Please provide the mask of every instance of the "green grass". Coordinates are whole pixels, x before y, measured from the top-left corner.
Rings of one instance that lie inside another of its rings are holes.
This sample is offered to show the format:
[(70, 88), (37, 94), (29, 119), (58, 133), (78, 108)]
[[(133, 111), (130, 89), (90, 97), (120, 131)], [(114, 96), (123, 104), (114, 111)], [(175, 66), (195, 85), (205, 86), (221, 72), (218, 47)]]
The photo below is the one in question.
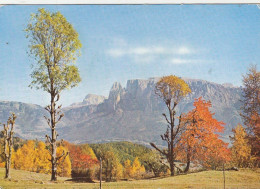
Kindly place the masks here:
[[(223, 173), (220, 171), (203, 171), (205, 172), (193, 173), (186, 175), (181, 175), (173, 177), (159, 178), (143, 180), (129, 181), (123, 181), (106, 183), (102, 183), (103, 188), (114, 189), (137, 188), (135, 189), (147, 188), (151, 189), (180, 188), (223, 188)], [(99, 188), (99, 183), (76, 183), (69, 181), (65, 181), (69, 178), (59, 177), (57, 182), (54, 183), (49, 181), (50, 175), (41, 174), (18, 170), (11, 170), (11, 174), (12, 178), (8, 180), (3, 179), (4, 175), (4, 169), (0, 167), (0, 186), (5, 189), (14, 188), (69, 188), (88, 188), (90, 189)], [(233, 171), (226, 171), (226, 188), (260, 188), (260, 170), (254, 171), (245, 169), (247, 170), (241, 170), (237, 172)]]

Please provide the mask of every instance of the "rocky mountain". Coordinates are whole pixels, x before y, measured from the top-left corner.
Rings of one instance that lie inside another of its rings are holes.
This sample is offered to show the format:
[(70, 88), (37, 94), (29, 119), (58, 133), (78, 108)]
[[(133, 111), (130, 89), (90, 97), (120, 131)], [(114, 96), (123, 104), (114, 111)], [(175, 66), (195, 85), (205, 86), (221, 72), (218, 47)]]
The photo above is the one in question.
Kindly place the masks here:
[[(58, 128), (59, 135), (63, 138), (72, 142), (80, 143), (85, 142), (93, 143), (111, 141), (119, 141), (126, 140), (146, 144), (150, 142), (154, 142), (158, 144), (162, 144), (160, 136), (166, 129), (166, 124), (161, 113), (167, 113), (164, 103), (154, 93), (154, 88), (158, 78), (152, 78), (145, 80), (127, 80), (126, 88), (116, 81), (110, 91), (108, 98), (96, 95), (89, 95), (80, 103), (74, 104), (63, 109), (65, 115)], [(206, 100), (210, 100), (212, 103), (211, 111), (215, 113), (215, 118), (226, 123), (226, 128), (225, 133), (221, 135), (227, 141), (231, 131), (238, 123), (243, 123), (239, 115), (240, 101), (242, 89), (228, 84), (223, 85), (201, 80), (183, 78), (189, 85), (192, 91), (177, 107), (177, 112), (186, 112), (192, 109), (194, 98), (202, 97)], [(41, 138), (44, 134), (50, 132), (42, 117), (45, 111), (42, 107), (35, 105), (31, 105), (15, 102), (0, 102), (0, 121), (7, 117), (9, 111), (19, 112), (17, 121), (18, 125), (18, 132), (20, 136), (28, 138)], [(4, 115), (1, 114), (4, 110)]]
[(93, 94), (88, 94), (84, 99), (82, 102), (76, 103), (71, 104), (71, 107), (85, 106), (88, 105), (97, 105), (101, 103), (103, 103), (106, 98), (104, 96)]
[[(25, 139), (29, 139), (42, 138), (43, 133), (49, 128), (47, 125), (45, 120), (43, 116), (46, 115), (46, 110), (42, 107), (38, 105), (31, 104), (19, 102), (16, 102), (0, 101), (0, 123), (6, 123), (7, 120), (10, 115), (11, 112), (15, 112), (17, 116), (15, 127), (15, 133), (16, 135)], [(1, 131), (3, 129), (1, 128), (0, 128)]]

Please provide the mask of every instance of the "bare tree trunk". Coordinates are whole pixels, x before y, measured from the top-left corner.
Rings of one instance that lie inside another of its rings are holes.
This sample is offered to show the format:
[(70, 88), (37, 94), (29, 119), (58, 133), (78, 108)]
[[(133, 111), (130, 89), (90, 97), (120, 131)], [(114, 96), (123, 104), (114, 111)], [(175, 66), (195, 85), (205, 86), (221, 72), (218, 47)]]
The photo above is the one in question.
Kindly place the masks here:
[(10, 178), (10, 167), (11, 161), (9, 159), (8, 157), (5, 165), (5, 171), (6, 169), (5, 173), (5, 177), (6, 179)]
[(171, 151), (170, 149), (170, 166), (171, 176), (174, 176), (175, 175), (174, 162), (175, 161), (174, 154), (174, 148), (173, 150), (174, 144), (173, 146), (174, 140), (174, 128), (175, 124), (174, 126), (175, 117), (174, 119), (175, 114), (174, 110), (171, 110), (171, 108), (169, 108), (171, 128), (170, 144)]
[(174, 164), (175, 163), (171, 162), (170, 165), (171, 176), (174, 176), (175, 174)]
[[(59, 99), (59, 94), (55, 93), (54, 89), (53, 92), (49, 93), (51, 94), (51, 105), (49, 105), (45, 108), (50, 114), (50, 119), (45, 116), (44, 116), (47, 121), (48, 124), (51, 129), (51, 137), (47, 135), (46, 136), (46, 142), (50, 143), (50, 148), (49, 152), (51, 156), (51, 157), (50, 161), (52, 166), (51, 181), (56, 181), (57, 179), (57, 168), (58, 164), (62, 163), (65, 159), (68, 154), (68, 152), (65, 154), (64, 150), (63, 152), (58, 158), (57, 155), (57, 139), (58, 135), (56, 129), (56, 125), (61, 119), (64, 115), (65, 114), (61, 114), (61, 105), (56, 108), (56, 103)], [(56, 120), (57, 116), (59, 118)], [(60, 159), (63, 158), (63, 160)]]
[[(5, 178), (10, 178), (10, 173), (11, 161), (12, 153), (13, 141), (13, 137), (14, 131), (13, 131), (16, 118), (16, 116), (13, 112), (12, 114), (8, 119), (7, 124), (4, 124), (4, 130), (2, 132), (4, 136), (4, 152), (5, 168)], [(9, 129), (10, 125), (11, 127), (10, 132)]]
[(190, 147), (188, 147), (187, 154), (187, 164), (185, 169), (184, 171), (186, 174), (189, 170), (191, 158), (190, 155)]
[(51, 112), (50, 110), (51, 118), (51, 125), (52, 133), (51, 148), (52, 152), (51, 156), (52, 172), (51, 181), (56, 181), (57, 179), (57, 175), (56, 154), (57, 145), (56, 144), (56, 138), (55, 121), (55, 102), (54, 100), (55, 96), (53, 93), (51, 96)]

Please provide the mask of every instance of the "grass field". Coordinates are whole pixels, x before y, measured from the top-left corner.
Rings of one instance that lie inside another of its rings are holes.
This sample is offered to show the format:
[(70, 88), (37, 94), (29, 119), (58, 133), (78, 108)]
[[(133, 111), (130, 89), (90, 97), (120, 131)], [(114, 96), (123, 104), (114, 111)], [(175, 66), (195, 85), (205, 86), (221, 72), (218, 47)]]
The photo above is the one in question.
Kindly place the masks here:
[[(181, 175), (173, 177), (150, 179), (145, 180), (127, 181), (123, 181), (106, 183), (102, 183), (103, 188), (113, 189), (136, 188), (162, 189), (169, 188), (223, 188), (223, 173), (220, 171), (203, 171), (205, 172), (193, 173), (186, 175)], [(51, 175), (40, 174), (26, 171), (16, 170), (11, 170), (11, 174), (12, 178), (8, 180), (3, 179), (4, 175), (4, 169), (0, 167), (0, 187), (5, 189), (14, 188), (76, 188), (74, 189), (80, 188), (99, 189), (99, 183), (78, 183), (67, 181), (70, 178), (59, 177), (57, 182), (53, 183), (49, 181)], [(255, 171), (249, 170), (241, 170), (237, 172), (233, 171), (226, 171), (226, 188), (260, 188), (260, 169)]]

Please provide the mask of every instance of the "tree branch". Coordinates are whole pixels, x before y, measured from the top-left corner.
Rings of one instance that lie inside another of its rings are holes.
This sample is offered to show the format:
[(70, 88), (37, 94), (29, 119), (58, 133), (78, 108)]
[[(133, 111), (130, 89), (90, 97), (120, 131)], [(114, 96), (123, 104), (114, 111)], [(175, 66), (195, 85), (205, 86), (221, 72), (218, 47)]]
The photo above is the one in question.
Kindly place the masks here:
[(51, 140), (50, 136), (46, 135), (45, 134), (46, 142), (47, 142), (51, 144), (52, 143)]
[(168, 124), (171, 124), (168, 119), (165, 113), (161, 114), (164, 116)]
[[(56, 159), (57, 165), (62, 164), (65, 160), (66, 158), (69, 154), (69, 152), (66, 152), (66, 154), (64, 154), (64, 150), (61, 156), (60, 156)], [(61, 158), (63, 157), (63, 159), (58, 163), (57, 161)]]
[(154, 143), (150, 143), (150, 145), (162, 154), (166, 156), (168, 155), (168, 154), (158, 148)]

